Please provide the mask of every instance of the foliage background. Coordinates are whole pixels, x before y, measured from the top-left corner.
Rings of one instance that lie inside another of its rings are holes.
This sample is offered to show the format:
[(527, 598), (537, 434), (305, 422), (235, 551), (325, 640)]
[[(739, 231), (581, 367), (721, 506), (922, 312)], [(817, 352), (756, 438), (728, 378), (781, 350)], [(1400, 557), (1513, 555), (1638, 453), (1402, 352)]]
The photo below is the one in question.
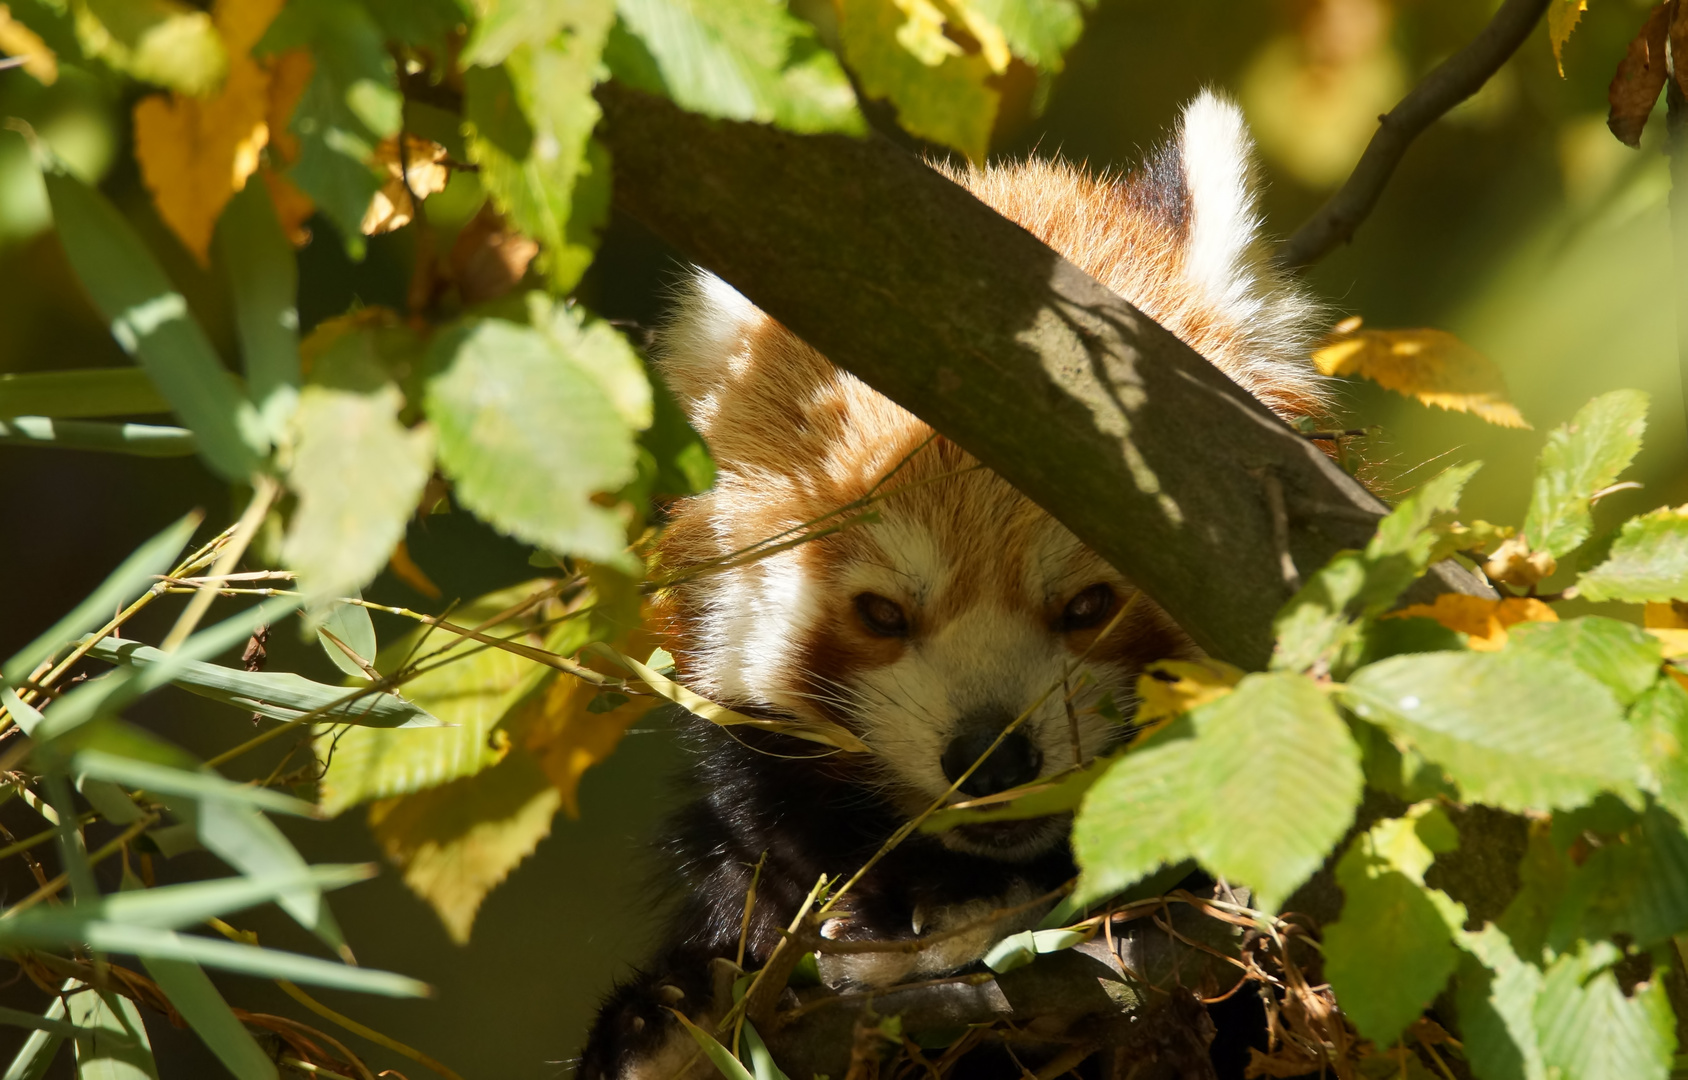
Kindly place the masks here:
[[(1535, 433), (1497, 429), (1353, 382), (1342, 387), (1353, 425), (1383, 425), (1367, 446), (1377, 484), (1395, 493), (1462, 459), (1488, 462), (1466, 493), (1463, 512), (1487, 520), (1518, 521), (1540, 435), (1601, 390), (1626, 385), (1652, 392), (1647, 446), (1631, 475), (1647, 487), (1603, 500), (1596, 512), (1601, 527), (1653, 506), (1688, 502), (1688, 439), (1675, 349), (1662, 125), (1652, 124), (1640, 154), (1620, 146), (1604, 128), (1606, 82), (1647, 4), (1596, 0), (1567, 47), (1562, 81), (1541, 30), (1487, 89), (1419, 139), (1356, 243), (1320, 263), (1309, 279), (1336, 313), (1361, 313), (1370, 327), (1435, 326), (1450, 330), (1495, 358)], [(1285, 235), (1317, 206), (1358, 156), (1377, 113), (1487, 21), (1494, 5), (1463, 0), (1101, 0), (1041, 116), (1012, 115), (992, 145), (995, 153), (1060, 153), (1099, 168), (1127, 168), (1166, 133), (1180, 104), (1207, 84), (1239, 97), (1262, 144), (1268, 228)], [(638, 852), (661, 810), (674, 748), (660, 723), (648, 722), (583, 783), (581, 821), (566, 820), (486, 903), (469, 950), (452, 946), (434, 915), (391, 874), (338, 895), (335, 908), (363, 963), (413, 974), (440, 988), (432, 1002), (324, 996), (325, 1000), (475, 1076), (563, 1076), (599, 994), (646, 948)], [(8, 655), (142, 541), (195, 505), (226, 521), (241, 509), (196, 459), (149, 460), (0, 446), (0, 593), (8, 598), (0, 655)], [(44, 194), (20, 136), (3, 132), (0, 147), (0, 373), (127, 364), (48, 233)], [(96, 180), (142, 230), (224, 355), (235, 352), (216, 281), (169, 237), (138, 180), (129, 143), (132, 101), (107, 98), (96, 81), (68, 68), (50, 89), (16, 71), (0, 72), (0, 113), (25, 117), (85, 179)], [(403, 308), (413, 231), (372, 238), (364, 265), (350, 265), (326, 223), (300, 257), (302, 328), (345, 310), (354, 299)], [(532, 576), (525, 550), (459, 514), (411, 526), (410, 553), (448, 597), (470, 597)], [(580, 293), (597, 314), (652, 325), (678, 265), (673, 254), (633, 222), (614, 219)], [(288, 832), (312, 862), (378, 858), (359, 812)], [(204, 750), (214, 704), (167, 692), (137, 708), (135, 717), (192, 750)], [(272, 638), (272, 668), (335, 679), (317, 647), (280, 632)], [(154, 1039), (166, 1075), (216, 1075), (194, 1036)], [(248, 1008), (305, 1015), (267, 983), (243, 979), (235, 995)], [(302, 946), (304, 933), (272, 910), (249, 918), (269, 945)], [(384, 573), (366, 596), (431, 612), (442, 608)], [(470, 215), (479, 202), (470, 177), (428, 204), (432, 216)], [(162, 866), (185, 877), (209, 870), (209, 855), (185, 856)], [(0, 993), (3, 1003), (38, 1010), (33, 990), (21, 983)], [(0, 819), (25, 830), (38, 826), (16, 804), (0, 808)], [(139, 619), (134, 635), (156, 641), (168, 626)], [(0, 1028), (0, 1059), (23, 1033)], [(8, 896), (29, 889), (8, 879)]]

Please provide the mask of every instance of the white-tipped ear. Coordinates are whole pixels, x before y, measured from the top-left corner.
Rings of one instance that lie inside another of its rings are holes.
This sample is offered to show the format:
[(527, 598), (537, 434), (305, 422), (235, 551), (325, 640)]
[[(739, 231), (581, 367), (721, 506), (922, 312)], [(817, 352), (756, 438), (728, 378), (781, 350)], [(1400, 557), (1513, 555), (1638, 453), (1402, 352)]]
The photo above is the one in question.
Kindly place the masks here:
[(1211, 301), (1230, 309), (1247, 306), (1256, 287), (1258, 255), (1254, 249), (1261, 224), (1255, 205), (1252, 145), (1241, 110), (1233, 103), (1205, 89), (1182, 112), (1177, 137), (1185, 184), (1189, 195), (1189, 228), (1185, 275), (1202, 286)]
[(695, 267), (676, 291), (674, 312), (667, 324), (659, 330), (656, 350), (660, 371), (693, 425), (703, 432), (712, 424), (720, 390), (747, 362), (749, 336), (766, 318), (760, 309), (717, 275)]

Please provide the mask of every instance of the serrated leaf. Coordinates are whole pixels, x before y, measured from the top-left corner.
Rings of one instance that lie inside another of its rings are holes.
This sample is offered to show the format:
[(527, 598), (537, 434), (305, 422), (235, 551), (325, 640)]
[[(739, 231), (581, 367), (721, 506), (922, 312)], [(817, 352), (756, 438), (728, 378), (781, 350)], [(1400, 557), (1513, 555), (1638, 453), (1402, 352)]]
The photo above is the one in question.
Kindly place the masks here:
[(592, 259), (598, 232), (607, 221), (610, 161), (606, 150), (590, 137), (602, 113), (591, 93), (614, 14), (613, 0), (593, 0), (566, 6), (530, 5), (531, 16), (553, 26), (550, 34), (482, 51), (489, 56), (504, 51), (498, 68), (470, 67), (465, 73), (465, 118), (469, 123), (468, 155), (480, 167), (480, 180), (508, 221), (541, 245), (539, 263), (557, 294), (569, 292)]
[(193, 962), (142, 957), (142, 964), (181, 1016), (237, 1080), (278, 1080), (279, 1074), (275, 1064), (236, 1016), (200, 966)]
[(1361, 718), (1386, 728), (1446, 770), (1468, 800), (1517, 811), (1575, 807), (1587, 803), (1601, 790), (1630, 791), (1641, 767), (1634, 740), (1610, 691), (1591, 677), (1533, 654), (1505, 653), (1433, 653), (1394, 657), (1358, 670), (1349, 678), (1342, 697)]
[(0, 417), (35, 416), (51, 418), (97, 417), (169, 412), (171, 408), (142, 369), (129, 367), (0, 374)]
[(159, 1080), (149, 1039), (137, 1006), (128, 998), (113, 992), (89, 987), (71, 991), (66, 998), (67, 1018), (79, 1030), (74, 1041), (78, 1080)]
[(226, 479), (246, 480), (269, 450), (269, 441), (255, 408), (241, 397), (185, 301), (131, 227), (103, 196), (70, 175), (48, 170), (45, 181), (60, 239), (70, 262), (120, 346), (138, 361), (178, 416), (194, 433), (205, 462)]
[[(166, 681), (188, 691), (244, 711), (290, 722), (320, 711), (323, 722), (356, 724), (380, 728), (440, 728), (445, 722), (417, 704), (389, 692), (356, 694), (355, 688), (318, 683), (288, 672), (253, 672), (201, 662), (187, 662), (176, 665)], [(165, 662), (169, 656), (154, 648), (130, 641), (106, 638), (94, 644), (87, 655), (137, 671), (145, 671)]]
[(1598, 942), (1559, 957), (1547, 970), (1534, 1013), (1543, 1060), (1549, 1072), (1584, 1080), (1666, 1080), (1676, 1046), (1675, 1025), (1662, 978), (1638, 986), (1633, 997), (1626, 997), (1610, 967), (1619, 957), (1616, 948), (1607, 942)]
[(1160, 661), (1147, 666), (1137, 680), (1138, 707), (1132, 716), (1132, 722), (1141, 728), (1171, 718), (1229, 693), (1245, 674), (1242, 670), (1214, 658), (1194, 661)]
[[(963, 55), (960, 49), (923, 58), (908, 48), (908, 41), (920, 36), (904, 29), (922, 26), (920, 13), (910, 15), (894, 0), (839, 0), (839, 29), (844, 57), (859, 80), (865, 96), (888, 100), (896, 110), (899, 124), (913, 135), (959, 150), (977, 165), (984, 162), (1001, 95), (987, 83), (994, 71), (984, 55)], [(938, 31), (923, 36), (941, 50), (940, 41), (950, 41), (941, 31), (942, 15), (938, 15)], [(928, 3), (923, 8), (937, 11)]]
[(183, 517), (143, 544), (112, 572), (97, 589), (65, 616), (6, 661), (0, 675), (4, 682), (15, 685), (27, 679), (36, 667), (65, 645), (109, 620), (112, 613), (124, 607), (149, 586), (153, 577), (169, 569), (201, 520), (197, 513)]
[(1082, 875), (1073, 895), (1081, 904), (1118, 893), (1162, 866), (1179, 862), (1191, 853), (1190, 834), (1197, 824), (1191, 816), (1204, 808), (1206, 794), (1191, 782), (1205, 749), (1193, 739), (1176, 739), (1128, 753), (1110, 767), (1088, 792), (1073, 826), (1072, 845)]
[(1649, 395), (1637, 390), (1618, 390), (1601, 395), (1580, 409), (1570, 422), (1550, 432), (1539, 457), (1529, 510), (1521, 533), (1534, 551), (1545, 551), (1556, 558), (1572, 550), (1588, 538), (1592, 525), (1589, 506), (1592, 497), (1613, 483), (1639, 451), (1646, 423)]
[[(1192, 781), (1211, 807), (1191, 832), (1191, 851), (1209, 870), (1253, 887), (1260, 908), (1274, 910), (1319, 867), (1350, 823), (1363, 785), (1357, 746), (1329, 700), (1312, 681), (1296, 674), (1250, 674), (1233, 692), (1190, 713), (1203, 754)], [(1246, 815), (1223, 815), (1221, 807), (1251, 807)]]
[(967, 0), (966, 7), (998, 28), (1014, 55), (1049, 73), (1062, 71), (1065, 52), (1077, 41), (1083, 30), (1083, 12), (1094, 7), (1094, 0)]
[(1499, 427), (1530, 428), (1510, 399), (1503, 374), (1491, 359), (1446, 331), (1428, 328), (1399, 330), (1358, 330), (1317, 350), (1313, 355), (1314, 365), (1326, 376), (1361, 376), (1421, 403), (1453, 411), (1467, 412)]
[(1662, 652), (1659, 640), (1633, 624), (1597, 616), (1588, 616), (1562, 622), (1539, 622), (1517, 627), (1507, 646), (1510, 651), (1533, 653), (1554, 662), (1573, 666), (1598, 680), (1610, 690), (1621, 705), (1630, 706), (1661, 677)]
[(1650, 786), (1661, 804), (1680, 820), (1688, 820), (1688, 692), (1675, 679), (1660, 679), (1633, 704), (1627, 718), (1640, 739), (1643, 763), (1651, 779)]
[(658, 697), (625, 698), (608, 709), (594, 710), (593, 705), (600, 695), (597, 687), (580, 679), (564, 676), (557, 678), (508, 726), (512, 737), (536, 759), (561, 796), (561, 805), (571, 819), (579, 819), (578, 786), (585, 772), (608, 757), (629, 727), (662, 702)]
[[(1422, 804), (1406, 817), (1386, 820), (1356, 838), (1335, 869), (1345, 900), (1340, 919), (1324, 928), (1325, 973), (1337, 995), (1339, 1005), (1363, 1036), (1382, 1046), (1391, 1045), (1439, 993), (1460, 962), (1453, 936), (1464, 922), (1465, 910), (1439, 890), (1425, 888), (1422, 876), (1436, 854), (1420, 834), (1429, 831), (1453, 832), (1445, 816), (1432, 804)], [(1444, 839), (1436, 848), (1446, 850), (1453, 846)]]
[(1577, 585), (1580, 596), (1590, 600), (1618, 600), (1632, 602), (1663, 602), (1688, 595), (1688, 505), (1676, 508), (1661, 508), (1626, 521), (1606, 560), (1582, 576)]
[(1415, 604), (1384, 615), (1378, 625), (1399, 619), (1416, 618), (1430, 619), (1449, 629), (1466, 635), (1466, 646), (1475, 651), (1496, 651), (1508, 645), (1510, 627), (1520, 624), (1557, 621), (1558, 616), (1548, 604), (1531, 597), (1482, 597), (1456, 593), (1443, 593), (1431, 604)]
[(1482, 463), (1474, 462), (1447, 469), (1404, 499), (1378, 523), (1377, 531), (1363, 552), (1341, 552), (1311, 578), (1274, 617), (1274, 630), (1277, 640), (1271, 665), (1274, 670), (1306, 671), (1320, 664), (1340, 664), (1343, 654), (1361, 648), (1364, 622), (1383, 613), (1429, 565), (1443, 533), (1452, 528), (1460, 492)]
[(1567, 948), (1580, 938), (1591, 940), (1627, 934), (1637, 948), (1648, 949), (1688, 929), (1688, 841), (1674, 817), (1651, 803), (1641, 820), (1592, 852), (1570, 877), (1548, 930), (1548, 943), (1555, 948)]
[(1543, 982), (1540, 969), (1518, 958), (1508, 937), (1491, 922), (1479, 931), (1463, 935), (1462, 943), (1472, 956), (1463, 962), (1456, 984), (1455, 1000), (1467, 1056), (1476, 1075), (1484, 1080), (1548, 1080), (1535, 1025), (1535, 1007)]
[[(391, 382), (368, 391), (319, 385), (305, 387), (291, 421), (293, 444), (286, 482), (299, 499), (282, 546), (282, 560), (299, 574), (301, 587), (312, 597), (326, 599), (355, 592), (376, 576), (401, 538), (431, 472), (434, 440), (428, 428), (407, 429), (398, 419), (403, 397)], [(345, 336), (330, 351), (364, 348), (363, 334)]]
[(476, 913), (485, 898), (549, 833), (562, 796), (534, 756), (518, 750), (484, 771), (430, 789), (373, 803), (368, 814), (371, 831), (389, 859), (400, 868), (406, 884), (435, 910), (455, 943), (467, 945)]
[(552, 337), (530, 328), (499, 320), (483, 320), (441, 337), (435, 345), (440, 373), (428, 381), (425, 409), (438, 430), (440, 461), (465, 506), (500, 530), (552, 552), (576, 554), (602, 563), (618, 560), (627, 544), (623, 526), (612, 512), (591, 502), (593, 494), (617, 490), (634, 477), (635, 449), (631, 431), (600, 383), (584, 371), (594, 358), (565, 354)]
[[(493, 732), (550, 672), (549, 668), (499, 648), (480, 648), (470, 653), (459, 643), (465, 655), (447, 654), (428, 660), (431, 669), (403, 685), (410, 700), (452, 726), (429, 731), (382, 731), (360, 728), (340, 733), (320, 786), (319, 806), (333, 816), (358, 803), (419, 791), (474, 774), (502, 760), (509, 747), (508, 734), (495, 737)], [(483, 633), (568, 653), (577, 650), (587, 634), (584, 618), (562, 622), (547, 640), (533, 629), (545, 607), (486, 627)], [(422, 628), (390, 644), (377, 659), (376, 669), (391, 675), (408, 658), (424, 659), (441, 647), (464, 641), (446, 631)], [(477, 627), (550, 587), (550, 581), (536, 581), (485, 596), (460, 609), (453, 617), (466, 627)], [(322, 742), (318, 751), (328, 760), (328, 742)]]
[(1564, 78), (1563, 49), (1587, 7), (1588, 0), (1551, 0), (1547, 15), (1550, 42), (1559, 74)]
[(208, 93), (223, 79), (228, 67), (228, 57), (210, 15), (178, 0), (84, 0), (75, 7), (77, 37), (85, 52), (134, 77), (190, 94)]
[(715, 117), (768, 123), (803, 133), (835, 131), (861, 135), (868, 130), (849, 82), (836, 58), (820, 44), (812, 27), (789, 12), (785, 5), (756, 0), (617, 0), (622, 27), (641, 44), (658, 84), (654, 88), (688, 110)]

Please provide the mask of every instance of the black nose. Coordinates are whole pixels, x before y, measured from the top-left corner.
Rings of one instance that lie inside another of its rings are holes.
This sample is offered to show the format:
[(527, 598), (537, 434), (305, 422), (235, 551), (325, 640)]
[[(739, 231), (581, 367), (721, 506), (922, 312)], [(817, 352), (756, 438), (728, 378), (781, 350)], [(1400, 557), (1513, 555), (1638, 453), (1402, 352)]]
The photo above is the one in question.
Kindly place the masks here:
[[(1037, 777), (1041, 763), (1041, 755), (1030, 739), (1017, 730), (1008, 734), (1001, 743), (958, 788), (961, 792), (974, 797), (986, 796), (1029, 782)], [(968, 726), (947, 747), (941, 758), (942, 771), (952, 783), (986, 752), (1002, 730), (1001, 723), (987, 726)]]

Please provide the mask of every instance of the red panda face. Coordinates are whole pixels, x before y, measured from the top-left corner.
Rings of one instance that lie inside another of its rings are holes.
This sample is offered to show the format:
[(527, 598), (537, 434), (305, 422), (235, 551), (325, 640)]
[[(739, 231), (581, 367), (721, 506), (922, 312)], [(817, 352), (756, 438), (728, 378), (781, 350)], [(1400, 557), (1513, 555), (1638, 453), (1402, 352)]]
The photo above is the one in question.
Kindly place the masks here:
[[(1095, 707), (1106, 694), (1129, 716), (1136, 674), (1153, 659), (1195, 655), (1194, 646), (1157, 607), (1034, 504), (904, 410), (832, 364), (716, 277), (700, 272), (681, 290), (677, 313), (658, 337), (661, 372), (717, 458), (717, 486), (681, 506), (662, 542), (664, 569), (683, 578), (670, 597), (674, 652), (684, 678), (723, 705), (845, 724), (873, 750), (837, 767), (912, 817), (956, 787), (951, 802), (987, 795), (1090, 761), (1124, 734)], [(1205, 92), (1184, 110), (1177, 137), (1131, 178), (1095, 178), (1063, 164), (1033, 160), (951, 176), (1185, 341), (1247, 390), (1287, 418), (1318, 410), (1321, 389), (1307, 359), (1316, 309), (1294, 284), (1273, 269), (1259, 242), (1247, 138), (1237, 109)], [(941, 834), (951, 847), (1005, 859), (1027, 859), (1060, 841), (1061, 822), (963, 827)], [(757, 545), (813, 534), (744, 563), (735, 557)]]

